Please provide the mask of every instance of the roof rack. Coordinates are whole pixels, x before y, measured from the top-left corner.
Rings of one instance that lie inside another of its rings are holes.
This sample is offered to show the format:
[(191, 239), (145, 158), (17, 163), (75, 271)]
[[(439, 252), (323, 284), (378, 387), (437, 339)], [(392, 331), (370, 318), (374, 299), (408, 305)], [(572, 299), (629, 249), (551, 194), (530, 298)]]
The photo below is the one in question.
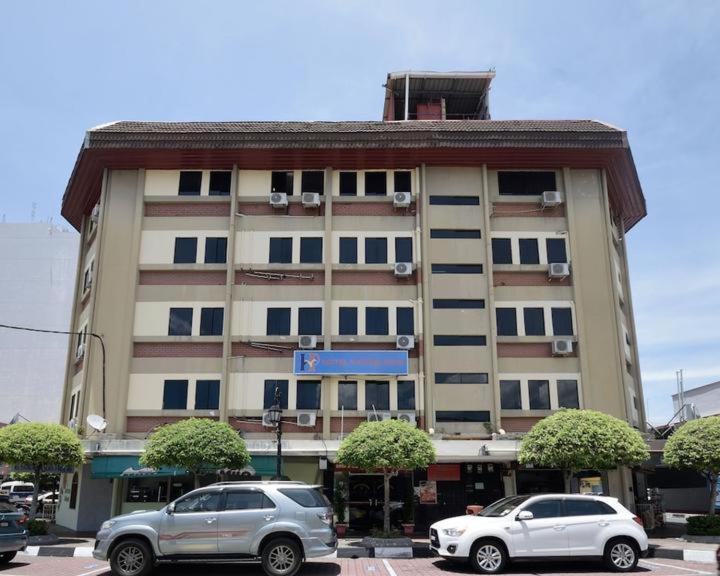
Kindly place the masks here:
[(256, 484), (271, 485), (269, 484), (292, 485), (306, 485), (306, 483), (302, 481), (290, 481), (268, 480), (248, 480), (244, 481), (229, 481), (217, 482), (210, 485), (211, 486), (228, 486), (237, 485)]

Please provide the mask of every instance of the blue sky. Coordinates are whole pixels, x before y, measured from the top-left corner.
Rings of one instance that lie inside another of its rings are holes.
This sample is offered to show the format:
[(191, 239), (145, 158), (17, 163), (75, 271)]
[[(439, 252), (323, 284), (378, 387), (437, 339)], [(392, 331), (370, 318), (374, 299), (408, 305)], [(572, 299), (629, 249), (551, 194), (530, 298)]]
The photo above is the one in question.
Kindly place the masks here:
[(490, 106), (493, 118), (597, 118), (627, 129), (650, 213), (629, 235), (631, 275), (645, 388), (651, 421), (658, 424), (669, 418), (676, 369), (685, 368), (688, 387), (720, 379), (720, 241), (716, 220), (720, 210), (720, 3), (715, 1), (511, 1), (379, 2), (368, 0), (287, 2), (83, 1), (65, 2), (10, 0), (0, 3), (0, 173), (0, 215), (7, 221), (30, 221), (34, 203), (37, 220), (58, 220), (61, 197), (86, 128), (118, 119), (178, 120), (279, 119), (319, 120), (379, 119), (383, 95), (381, 86), (388, 70), (466, 70), (496, 68)]

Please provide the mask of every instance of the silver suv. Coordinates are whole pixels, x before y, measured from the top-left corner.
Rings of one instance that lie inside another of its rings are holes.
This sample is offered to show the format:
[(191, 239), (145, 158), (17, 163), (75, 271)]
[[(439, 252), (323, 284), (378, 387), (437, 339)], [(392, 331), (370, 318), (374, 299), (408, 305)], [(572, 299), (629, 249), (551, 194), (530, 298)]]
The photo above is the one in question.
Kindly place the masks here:
[(138, 512), (115, 517), (105, 521), (97, 534), (93, 556), (100, 560), (109, 560), (113, 574), (120, 576), (143, 576), (150, 573), (155, 564), (163, 562), (203, 560), (230, 561), (260, 559), (267, 576), (293, 576), (299, 569), (304, 559), (331, 554), (337, 549), (337, 540), (330, 503), (317, 486), (311, 486), (301, 482), (259, 482), (223, 482), (192, 491), (158, 511)]

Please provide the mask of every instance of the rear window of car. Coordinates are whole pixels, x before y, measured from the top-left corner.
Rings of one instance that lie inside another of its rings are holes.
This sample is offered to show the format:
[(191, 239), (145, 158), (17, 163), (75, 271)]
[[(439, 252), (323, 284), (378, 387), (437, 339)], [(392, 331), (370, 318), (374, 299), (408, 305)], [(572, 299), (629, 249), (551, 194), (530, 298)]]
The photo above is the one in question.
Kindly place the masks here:
[(565, 508), (565, 516), (580, 516), (595, 515), (616, 514), (616, 511), (610, 506), (604, 502), (591, 500), (567, 499), (564, 504)]
[(15, 506), (7, 502), (4, 502), (0, 501), (0, 513), (13, 513), (17, 512)]
[(35, 487), (31, 486), (16, 486), (11, 489), (12, 494), (13, 493), (32, 493)]
[(321, 493), (318, 490), (310, 488), (284, 488), (277, 490), (283, 495), (291, 499), (302, 507), (310, 508), (325, 507), (329, 507), (331, 502)]

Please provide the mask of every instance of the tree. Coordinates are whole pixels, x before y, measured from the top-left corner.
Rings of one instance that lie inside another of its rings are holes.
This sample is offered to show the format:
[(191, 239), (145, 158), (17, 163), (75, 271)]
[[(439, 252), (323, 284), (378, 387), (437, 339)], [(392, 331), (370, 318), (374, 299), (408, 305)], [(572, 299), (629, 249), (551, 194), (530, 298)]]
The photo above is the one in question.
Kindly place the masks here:
[(83, 463), (83, 450), (82, 445), (75, 433), (67, 427), (58, 424), (36, 423), (16, 423), (0, 429), (0, 460), (12, 465), (31, 467), (33, 474), (34, 488), (30, 516), (34, 517), (36, 513), (38, 495), (43, 469), (57, 467), (76, 467)]
[(718, 478), (720, 471), (720, 416), (713, 416), (690, 421), (684, 424), (667, 440), (664, 451), (664, 462), (673, 468), (690, 469), (701, 473), (709, 480), (711, 487), (711, 494), (709, 506), (709, 514), (714, 515)]
[(531, 463), (539, 467), (558, 468), (566, 471), (587, 470), (607, 470), (622, 466), (636, 466), (647, 460), (649, 456), (647, 446), (638, 431), (631, 427), (624, 421), (604, 413), (590, 410), (562, 409), (554, 414), (539, 421), (523, 439), (519, 455), (519, 462), (523, 464)]
[(405, 422), (397, 420), (386, 420), (379, 422), (366, 422), (361, 424), (342, 441), (337, 454), (337, 463), (351, 467), (359, 468), (369, 471), (378, 471), (383, 473), (384, 485), (384, 516), (383, 529), (386, 534), (390, 532), (390, 478), (401, 471), (425, 468), (436, 459), (434, 447), (426, 433)]
[(191, 418), (160, 427), (148, 439), (144, 453), (140, 458), (141, 465), (156, 468), (165, 466), (183, 468), (191, 472), (194, 478), (195, 489), (199, 487), (199, 475), (203, 469), (210, 467), (215, 469), (226, 468), (241, 468), (250, 462), (250, 456), (242, 439), (234, 429), (227, 424), (204, 418)]

